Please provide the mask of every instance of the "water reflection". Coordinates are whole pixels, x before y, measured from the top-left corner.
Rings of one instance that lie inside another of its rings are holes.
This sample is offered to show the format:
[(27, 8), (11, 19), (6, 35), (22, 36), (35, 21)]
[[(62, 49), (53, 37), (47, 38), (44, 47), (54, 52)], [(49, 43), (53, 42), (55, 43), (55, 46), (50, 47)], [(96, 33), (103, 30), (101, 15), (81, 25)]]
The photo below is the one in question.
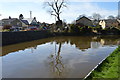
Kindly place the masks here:
[(57, 54), (56, 51), (56, 42), (55, 45), (55, 54), (52, 54), (48, 57), (50, 62), (49, 62), (51, 69), (52, 75), (53, 73), (55, 77), (59, 78), (63, 76), (64, 66), (64, 65), (61, 60), (62, 58), (62, 56), (60, 56), (61, 49), (62, 43), (59, 43), (59, 46)]
[(75, 45), (76, 47), (77, 48), (78, 48), (83, 51), (87, 50), (85, 49), (93, 48), (97, 48), (101, 46), (108, 46), (106, 45), (111, 46), (116, 45), (120, 45), (120, 36), (97, 36), (93, 37), (89, 36), (86, 36), (82, 37), (57, 37), (45, 39), (37, 40), (29, 42), (28, 42), (17, 44), (5, 46), (2, 47), (2, 55), (0, 55), (1, 56), (3, 56), (9, 53), (18, 51), (20, 50), (31, 49), (32, 54), (34, 50), (37, 49), (37, 45), (39, 45), (44, 44), (49, 42), (53, 43), (51, 42), (56, 42), (57, 44), (60, 43), (64, 44), (65, 43), (69, 43), (69, 41), (71, 45)]
[(2, 54), (3, 62), (3, 77), (8, 78), (84, 78), (99, 62), (107, 56), (119, 45), (120, 45), (120, 36), (84, 36), (74, 37), (70, 36), (72, 37), (56, 37), (52, 38), (44, 39), (28, 42), (13, 45), (5, 46), (3, 48), (3, 56)]

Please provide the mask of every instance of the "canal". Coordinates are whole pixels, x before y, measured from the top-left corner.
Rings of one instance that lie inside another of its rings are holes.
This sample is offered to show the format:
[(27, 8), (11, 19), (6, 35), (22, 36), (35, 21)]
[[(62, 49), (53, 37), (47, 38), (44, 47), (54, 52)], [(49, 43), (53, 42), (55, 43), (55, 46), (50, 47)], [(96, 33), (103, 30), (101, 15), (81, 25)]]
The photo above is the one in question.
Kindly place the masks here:
[(5, 78), (84, 78), (95, 66), (117, 48), (118, 45), (120, 45), (120, 36), (73, 36), (75, 37), (71, 36), (64, 37), (60, 36), (62, 37), (57, 37), (49, 38), (27, 42), (12, 45), (4, 46), (2, 48), (2, 55), (0, 55), (0, 56), (2, 59), (2, 77)]

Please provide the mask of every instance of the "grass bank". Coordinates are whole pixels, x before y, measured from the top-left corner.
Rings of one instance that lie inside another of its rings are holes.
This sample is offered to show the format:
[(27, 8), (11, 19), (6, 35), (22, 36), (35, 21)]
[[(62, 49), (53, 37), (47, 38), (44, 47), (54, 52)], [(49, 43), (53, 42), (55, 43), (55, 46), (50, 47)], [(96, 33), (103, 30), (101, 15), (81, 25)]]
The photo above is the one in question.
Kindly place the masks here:
[(93, 71), (85, 80), (120, 80), (120, 61), (119, 63), (120, 59), (120, 46), (107, 58)]

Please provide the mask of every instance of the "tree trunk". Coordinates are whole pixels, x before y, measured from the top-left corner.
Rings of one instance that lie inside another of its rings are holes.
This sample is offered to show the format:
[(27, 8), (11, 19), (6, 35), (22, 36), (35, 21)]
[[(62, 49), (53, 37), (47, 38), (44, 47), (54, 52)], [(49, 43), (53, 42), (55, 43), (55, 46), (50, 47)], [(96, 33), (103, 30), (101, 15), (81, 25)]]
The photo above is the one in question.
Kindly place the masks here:
[(57, 18), (59, 22), (60, 20), (61, 22), (60, 18), (59, 13)]
[(62, 43), (60, 41), (58, 52), (58, 56), (60, 56), (61, 49)]

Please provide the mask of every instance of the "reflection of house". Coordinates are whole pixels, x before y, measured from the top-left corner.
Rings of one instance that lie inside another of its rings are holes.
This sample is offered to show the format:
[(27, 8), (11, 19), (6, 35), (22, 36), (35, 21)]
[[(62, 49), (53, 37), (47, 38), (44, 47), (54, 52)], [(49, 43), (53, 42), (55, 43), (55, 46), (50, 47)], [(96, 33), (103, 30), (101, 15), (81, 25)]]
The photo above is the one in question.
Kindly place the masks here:
[(91, 38), (90, 37), (86, 37), (86, 38), (83, 37), (77, 38), (77, 37), (70, 40), (70, 44), (75, 44), (75, 46), (81, 50), (85, 50), (86, 49), (91, 48), (91, 44), (90, 46), (91, 42)]
[(117, 45), (119, 38), (118, 40), (116, 39), (109, 39), (105, 38), (107, 39), (101, 39), (100, 41), (101, 45)]
[(93, 24), (91, 20), (84, 16), (82, 17), (77, 20), (76, 19), (76, 24), (80, 26), (93, 26)]
[(78, 49), (83, 50), (91, 48), (90, 43), (85, 43), (87, 44), (83, 43), (85, 44), (80, 43), (82, 44), (75, 44), (77, 48), (80, 48)]
[(100, 40), (101, 45), (104, 45), (105, 44), (105, 40), (103, 39)]
[(101, 42), (91, 42), (91, 48), (99, 48), (101, 44), (99, 43)]

